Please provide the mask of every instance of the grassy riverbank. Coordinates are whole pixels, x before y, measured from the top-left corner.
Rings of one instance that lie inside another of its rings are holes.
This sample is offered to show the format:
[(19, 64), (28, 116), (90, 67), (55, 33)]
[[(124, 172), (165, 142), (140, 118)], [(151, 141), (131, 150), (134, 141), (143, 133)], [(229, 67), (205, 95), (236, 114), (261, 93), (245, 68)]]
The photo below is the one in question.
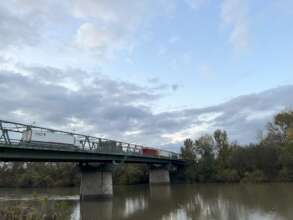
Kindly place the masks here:
[(63, 201), (55, 202), (49, 201), (47, 197), (41, 198), (36, 195), (34, 199), (29, 203), (27, 202), (15, 201), (15, 205), (10, 203), (7, 205), (5, 204), (0, 207), (0, 219), (3, 220), (60, 220), (66, 220), (70, 218), (72, 211), (71, 207), (67, 201)]

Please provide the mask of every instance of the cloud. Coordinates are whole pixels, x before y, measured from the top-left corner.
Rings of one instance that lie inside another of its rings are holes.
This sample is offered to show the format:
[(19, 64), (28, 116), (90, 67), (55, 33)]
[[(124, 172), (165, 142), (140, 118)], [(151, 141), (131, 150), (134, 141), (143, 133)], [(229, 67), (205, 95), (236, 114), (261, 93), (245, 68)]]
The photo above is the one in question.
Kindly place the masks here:
[(22, 44), (34, 45), (38, 42), (39, 38), (39, 34), (36, 30), (38, 29), (37, 21), (33, 19), (29, 18), (24, 19), (18, 16), (14, 16), (11, 11), (7, 10), (7, 9), (0, 5), (0, 50), (9, 47), (21, 46)]
[(170, 45), (171, 44), (174, 44), (178, 42), (180, 38), (177, 36), (173, 36), (171, 37), (170, 37), (168, 41)]
[[(38, 125), (53, 127), (66, 130), (74, 130), (78, 132), (154, 146), (180, 146), (185, 138), (195, 138), (204, 133), (212, 133), (215, 129), (220, 128), (227, 130), (231, 140), (236, 140), (243, 144), (255, 141), (258, 129), (264, 129), (267, 122), (272, 119), (273, 115), (283, 109), (293, 107), (293, 97), (287, 95), (293, 93), (293, 86), (284, 86), (258, 93), (238, 97), (222, 104), (203, 108), (193, 108), (174, 111), (162, 111), (156, 114), (151, 107), (157, 104), (165, 91), (151, 86), (141, 86), (131, 83), (111, 79), (98, 73), (91, 73), (78, 69), (62, 69), (45, 66), (28, 66), (17, 64), (11, 64), (16, 68), (0, 69), (0, 101), (1, 105), (0, 114), (2, 119), (31, 123), (35, 121)], [(0, 58), (0, 66), (10, 61)], [(158, 80), (154, 80), (155, 85), (160, 82)]]
[(77, 18), (87, 22), (81, 24), (76, 34), (75, 38), (77, 43), (80, 48), (97, 50), (101, 54), (113, 56), (114, 52), (121, 51), (131, 51), (135, 45), (136, 39), (138, 36), (136, 35), (139, 31), (144, 32), (147, 25), (152, 19), (161, 14), (168, 13), (168, 9), (167, 5), (172, 4), (162, 0), (157, 1), (153, 0), (140, 0), (142, 1), (131, 0), (126, 2), (122, 0), (103, 0), (99, 1), (91, 0), (74, 0), (73, 5), (72, 14)]
[(248, 47), (249, 45), (249, 29), (247, 13), (247, 9), (246, 0), (223, 0), (221, 8), (221, 17), (224, 24), (230, 26), (231, 28), (230, 41), (234, 48), (237, 49), (244, 49)]
[(61, 25), (66, 26), (67, 24), (65, 20), (66, 16), (68, 16), (68, 1), (62, 1), (62, 2), (55, 0), (48, 1), (42, 0), (38, 1), (32, 0), (14, 0), (10, 1), (2, 1), (0, 5), (0, 49), (11, 47), (15, 48), (27, 46), (34, 46), (39, 45), (42, 41), (47, 40), (46, 35), (50, 33), (51, 35), (53, 28), (57, 29)]
[(131, 39), (132, 35), (142, 24), (146, 15), (144, 9), (147, 11), (148, 6), (147, 1), (132, 1), (125, 4), (125, 1), (117, 0), (119, 1), (109, 1), (101, 0), (103, 1), (85, 0), (75, 0), (73, 3), (72, 15), (87, 22), (82, 23), (76, 33), (75, 40), (79, 48), (86, 49), (96, 50), (99, 55), (113, 56), (115, 51), (131, 49), (132, 45)]
[[(5, 49), (6, 51), (0, 51), (2, 55), (7, 55), (8, 52), (15, 53), (20, 47), (26, 49), (20, 53), (42, 54), (44, 60), (51, 55), (46, 55), (41, 51), (46, 51), (46, 54), (51, 53), (55, 56), (66, 56), (74, 54), (84, 59), (95, 58), (113, 58), (119, 53), (125, 53), (130, 56), (133, 50), (139, 42), (140, 38), (144, 36), (144, 32), (149, 28), (149, 25), (156, 17), (166, 15), (169, 11), (169, 1), (159, 0), (143, 0), (139, 1), (131, 0), (126, 2), (122, 0), (65, 0), (61, 2), (56, 0), (47, 1), (45, 0), (36, 1), (32, 0), (14, 0), (10, 1), (3, 1), (0, 5), (0, 50)], [(7, 48), (15, 50), (7, 51)]]
[(112, 44), (117, 45), (117, 41), (119, 41), (118, 35), (114, 34), (112, 31), (104, 29), (105, 30), (99, 30), (94, 24), (90, 23), (86, 23), (82, 24), (78, 30), (76, 36), (76, 42), (79, 47), (89, 49), (102, 49)]
[[(92, 74), (76, 69), (69, 69), (65, 70), (49, 67), (28, 67), (19, 65), (13, 70), (0, 70), (0, 90), (1, 94), (5, 94), (0, 99), (3, 103), (0, 110), (0, 114), (5, 116), (7, 119), (25, 122), (30, 122), (34, 121), (40, 124), (67, 129), (77, 128), (79, 132), (89, 132), (93, 134), (103, 134), (109, 137), (115, 137), (120, 139), (127, 140), (123, 135), (127, 132), (132, 132), (140, 129), (145, 120), (153, 119), (152, 113), (148, 106), (160, 97), (157, 90), (121, 81), (115, 81), (96, 73)], [(81, 128), (83, 124), (87, 126)]]
[(208, 1), (206, 0), (185, 0), (185, 1), (192, 9), (196, 10), (203, 6), (203, 4), (204, 4)]
[(260, 111), (250, 112), (246, 118), (247, 121), (251, 121), (255, 120), (266, 119), (269, 117), (271, 117), (278, 111), (284, 110), (282, 108), (278, 108), (274, 110), (264, 110)]
[(171, 87), (172, 91), (177, 91), (180, 87), (180, 85), (178, 84), (172, 84)]
[(213, 129), (213, 127), (215, 123), (215, 120), (223, 113), (217, 112), (212, 112), (208, 113), (198, 114), (197, 119), (193, 121), (191, 120), (191, 125), (186, 128), (176, 132), (167, 134), (163, 134), (162, 137), (171, 142), (172, 144), (181, 143), (188, 137), (195, 138), (206, 133), (210, 133), (211, 129)]
[(212, 133), (215, 129), (219, 128), (227, 130), (230, 140), (235, 140), (240, 143), (245, 144), (256, 141), (257, 131), (265, 129), (266, 124), (272, 119), (273, 115), (285, 109), (293, 109), (293, 97), (287, 95), (293, 93), (293, 85), (288, 86), (283, 86), (265, 91), (260, 93), (237, 97), (229, 101), (222, 104), (199, 109), (189, 109), (180, 111), (173, 115), (174, 118), (184, 115), (189, 122), (189, 123), (184, 124), (183, 128), (178, 129), (173, 132), (170, 130), (161, 136), (167, 141), (168, 140), (174, 144), (183, 141), (186, 137), (195, 138), (205, 133)]

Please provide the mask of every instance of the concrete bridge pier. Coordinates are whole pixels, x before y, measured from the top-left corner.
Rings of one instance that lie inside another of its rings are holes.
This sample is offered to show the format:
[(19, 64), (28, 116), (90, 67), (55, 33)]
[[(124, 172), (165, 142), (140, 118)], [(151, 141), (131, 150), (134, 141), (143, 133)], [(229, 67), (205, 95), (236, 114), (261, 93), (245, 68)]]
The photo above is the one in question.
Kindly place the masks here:
[(152, 184), (169, 184), (170, 182), (170, 180), (169, 167), (165, 165), (164, 166), (160, 165), (156, 166), (155, 165), (151, 165), (149, 171), (149, 183)]
[(112, 173), (112, 164), (80, 164), (81, 174), (80, 195), (80, 199), (82, 200), (86, 200), (103, 199), (112, 198), (113, 194)]

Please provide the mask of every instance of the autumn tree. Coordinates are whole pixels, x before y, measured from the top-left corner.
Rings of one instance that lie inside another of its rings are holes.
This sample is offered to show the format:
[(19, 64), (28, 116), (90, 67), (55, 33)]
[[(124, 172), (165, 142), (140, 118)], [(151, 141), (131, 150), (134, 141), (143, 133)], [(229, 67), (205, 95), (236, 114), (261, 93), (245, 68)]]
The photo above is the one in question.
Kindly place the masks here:
[(227, 132), (224, 130), (217, 129), (214, 133), (215, 145), (218, 154), (217, 158), (218, 164), (220, 169), (224, 169), (228, 168), (229, 164), (229, 159), (231, 152), (229, 144)]
[(214, 152), (215, 154), (214, 144), (214, 140), (212, 136), (208, 135), (204, 135), (195, 141), (195, 150), (197, 154), (198, 160), (198, 175), (199, 181), (203, 182), (207, 182), (214, 181), (215, 179), (215, 175), (216, 171), (215, 166), (215, 157)]

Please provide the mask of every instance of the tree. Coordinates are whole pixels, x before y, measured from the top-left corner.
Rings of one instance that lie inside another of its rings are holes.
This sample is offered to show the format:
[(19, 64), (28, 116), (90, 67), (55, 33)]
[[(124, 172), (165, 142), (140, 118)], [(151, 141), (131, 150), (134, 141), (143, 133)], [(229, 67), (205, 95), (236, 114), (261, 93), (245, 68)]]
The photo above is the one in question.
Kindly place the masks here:
[(198, 171), (198, 175), (199, 181), (204, 182), (210, 182), (215, 180), (216, 173), (214, 151), (215, 151), (214, 146), (214, 141), (212, 136), (208, 135), (204, 135), (195, 141), (195, 150), (197, 154), (198, 158), (198, 167), (197, 165)]
[(292, 129), (293, 127), (293, 111), (285, 111), (287, 112), (282, 112), (277, 114), (274, 118), (273, 124), (272, 122), (268, 123), (267, 128), (267, 135), (265, 139), (264, 138), (263, 143), (268, 143), (283, 146), (290, 141)]
[(216, 143), (215, 146), (217, 150), (218, 154), (217, 161), (218, 161), (219, 169), (227, 169), (229, 165), (229, 159), (231, 152), (229, 144), (227, 132), (224, 130), (217, 129), (214, 133), (214, 138)]
[(195, 150), (197, 154), (200, 158), (203, 158), (214, 157), (214, 141), (212, 136), (208, 135), (205, 135), (199, 138), (200, 139), (195, 140)]
[(196, 181), (197, 177), (197, 173), (196, 154), (193, 141), (191, 139), (187, 139), (184, 141), (184, 145), (181, 147), (181, 151), (182, 159), (186, 160), (186, 163), (184, 169), (184, 174), (186, 181), (191, 182), (192, 182)]
[(183, 148), (182, 146), (181, 149), (181, 154), (183, 159), (188, 161), (192, 161), (195, 160), (195, 153), (193, 143), (194, 142), (190, 139), (186, 139), (184, 142)]
[(293, 129), (291, 126), (288, 130), (288, 142), (291, 143), (293, 142)]

